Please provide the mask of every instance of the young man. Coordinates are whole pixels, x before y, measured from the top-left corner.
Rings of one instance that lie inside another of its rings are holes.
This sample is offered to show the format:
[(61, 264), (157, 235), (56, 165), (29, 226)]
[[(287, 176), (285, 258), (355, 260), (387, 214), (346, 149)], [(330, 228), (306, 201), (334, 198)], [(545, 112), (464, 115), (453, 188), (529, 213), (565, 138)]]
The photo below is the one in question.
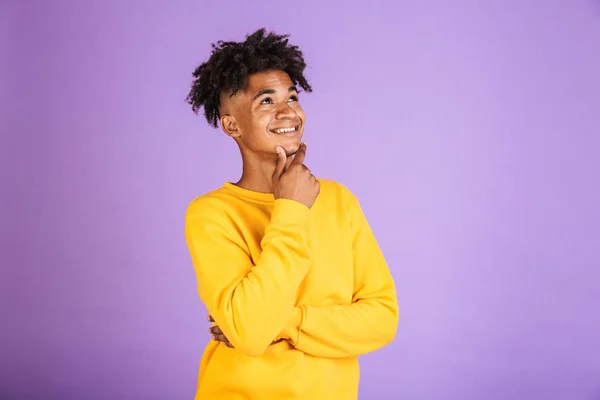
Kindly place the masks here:
[(262, 29), (246, 37), (244, 42), (219, 42), (213, 45), (211, 58), (196, 69), (188, 101), (196, 113), (202, 107), (209, 123), (220, 128), (238, 144), (243, 162), (242, 178), (195, 199), (187, 209), (185, 233), (197, 278), (199, 295), (209, 311), (214, 340), (208, 344), (200, 365), (196, 399), (241, 400), (289, 399), (302, 400), (357, 400), (359, 375), (358, 356), (385, 346), (395, 338), (398, 320), (398, 310), (395, 286), (383, 256), (355, 196), (339, 183), (315, 178), (306, 165), (307, 146), (301, 142), (306, 120), (298, 99), (298, 86), (309, 93), (312, 89), (303, 74), (306, 65), (299, 47), (288, 44), (287, 35), (268, 34)]

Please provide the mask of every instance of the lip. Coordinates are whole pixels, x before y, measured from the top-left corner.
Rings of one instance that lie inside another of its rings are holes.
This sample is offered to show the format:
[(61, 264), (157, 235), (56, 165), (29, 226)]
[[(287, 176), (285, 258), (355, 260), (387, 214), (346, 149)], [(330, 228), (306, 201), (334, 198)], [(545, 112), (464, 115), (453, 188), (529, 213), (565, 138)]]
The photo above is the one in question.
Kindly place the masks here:
[[(296, 124), (298, 125), (286, 126), (278, 127), (270, 130), (271, 133), (276, 135), (287, 136), (293, 136), (297, 135), (300, 131), (301, 127), (301, 123)], [(286, 129), (288, 128), (295, 128), (295, 130), (288, 132), (284, 132), (280, 133), (276, 132), (276, 130), (281, 129)]]

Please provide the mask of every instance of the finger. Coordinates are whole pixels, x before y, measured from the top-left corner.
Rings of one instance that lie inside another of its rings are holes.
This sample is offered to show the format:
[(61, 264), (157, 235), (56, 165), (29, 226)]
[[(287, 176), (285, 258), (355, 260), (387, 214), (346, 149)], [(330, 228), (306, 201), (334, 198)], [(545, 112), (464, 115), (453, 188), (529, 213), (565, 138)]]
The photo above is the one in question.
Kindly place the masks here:
[(300, 146), (295, 155), (292, 164), (298, 164), (303, 165), (306, 154), (306, 147), (307, 149), (306, 143), (301, 143)]
[(215, 322), (212, 316), (210, 315), (209, 314), (207, 318), (209, 322)]
[(293, 161), (294, 159), (294, 157), (288, 157), (286, 161), (286, 165), (284, 171), (287, 170)]
[(278, 159), (277, 157), (276, 167), (273, 175), (273, 179), (278, 179), (284, 171), (286, 169), (287, 163), (287, 158), (284, 148), (278, 145), (277, 149), (277, 153)]
[(222, 334), (218, 334), (220, 335), (213, 335), (212, 338), (214, 341), (223, 342), (228, 342), (227, 338)]
[(227, 341), (228, 342), (223, 342), (225, 346), (227, 346), (229, 348), (234, 348), (234, 347), (231, 343)]
[(223, 334), (222, 330), (217, 326), (215, 326), (208, 329), (211, 334)]

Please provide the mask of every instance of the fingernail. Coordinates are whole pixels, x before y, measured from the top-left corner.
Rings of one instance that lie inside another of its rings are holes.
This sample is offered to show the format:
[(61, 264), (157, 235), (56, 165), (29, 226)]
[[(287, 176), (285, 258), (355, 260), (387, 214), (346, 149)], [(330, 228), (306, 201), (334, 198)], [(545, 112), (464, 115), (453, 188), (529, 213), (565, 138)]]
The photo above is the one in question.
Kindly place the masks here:
[(212, 340), (216, 340), (216, 336), (214, 335), (212, 335)]
[(212, 332), (211, 328), (208, 329), (209, 333), (213, 333)]

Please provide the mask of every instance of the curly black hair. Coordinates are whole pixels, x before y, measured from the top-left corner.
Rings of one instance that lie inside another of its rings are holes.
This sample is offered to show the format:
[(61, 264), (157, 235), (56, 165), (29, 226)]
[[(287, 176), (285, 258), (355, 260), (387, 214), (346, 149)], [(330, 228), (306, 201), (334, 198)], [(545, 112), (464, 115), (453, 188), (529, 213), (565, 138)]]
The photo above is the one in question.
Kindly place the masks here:
[(294, 84), (300, 86), (305, 92), (311, 92), (312, 88), (303, 74), (306, 67), (303, 54), (297, 46), (288, 44), (289, 35), (279, 35), (267, 32), (262, 28), (247, 36), (245, 42), (230, 42), (220, 41), (212, 44), (212, 54), (208, 60), (197, 67), (193, 73), (194, 79), (186, 101), (192, 106), (192, 110), (196, 113), (203, 107), (205, 116), (209, 124), (216, 128), (220, 117), (219, 109), (221, 93), (227, 92), (232, 96), (244, 89), (249, 75), (269, 70), (280, 70), (286, 72)]

